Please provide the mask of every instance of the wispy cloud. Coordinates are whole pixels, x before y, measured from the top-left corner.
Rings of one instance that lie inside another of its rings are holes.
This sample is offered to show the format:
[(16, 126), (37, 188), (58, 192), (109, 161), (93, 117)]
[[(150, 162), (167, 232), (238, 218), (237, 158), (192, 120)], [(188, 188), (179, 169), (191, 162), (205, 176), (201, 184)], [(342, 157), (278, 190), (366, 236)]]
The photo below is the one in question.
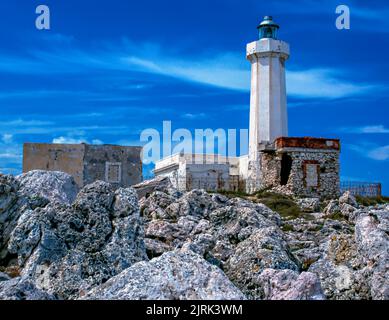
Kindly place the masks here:
[[(209, 51), (195, 56), (185, 55), (184, 59), (181, 53), (163, 48), (157, 44), (143, 43), (135, 43), (125, 39), (122, 43), (101, 46), (101, 51), (84, 50), (67, 46), (45, 51), (39, 50), (32, 51), (29, 58), (0, 57), (0, 70), (9, 72), (44, 73), (51, 73), (86, 72), (90, 70), (112, 70), (128, 72), (142, 72), (166, 76), (211, 86), (247, 92), (250, 90), (250, 66), (242, 53), (230, 52), (220, 54)], [(287, 90), (289, 95), (298, 97), (311, 98), (338, 98), (363, 95), (381, 87), (375, 84), (366, 84), (344, 79), (339, 76), (346, 73), (338, 69), (310, 67), (306, 69), (291, 69), (287, 71)], [(52, 92), (38, 91), (34, 93), (29, 92), (3, 93), (0, 97), (21, 96), (28, 94), (38, 96), (56, 94), (69, 94), (69, 92)], [(88, 92), (81, 92), (78, 94), (92, 95)], [(105, 98), (97, 96), (97, 100)]]
[(354, 151), (365, 157), (369, 158), (374, 160), (381, 161), (389, 160), (389, 145), (379, 146), (373, 143), (365, 143), (363, 144), (356, 145), (354, 144), (350, 144), (346, 145), (349, 149)]
[(341, 128), (339, 131), (347, 133), (366, 134), (384, 134), (389, 133), (389, 128), (387, 128), (383, 125), (372, 125), (370, 126), (351, 127)]
[(187, 119), (193, 120), (205, 118), (206, 116), (206, 114), (204, 113), (186, 113), (181, 116), (181, 117)]
[[(83, 137), (78, 138), (59, 136), (61, 137), (54, 138), (52, 141), (52, 143), (59, 144), (75, 144), (86, 143), (90, 143), (87, 138)], [(100, 140), (98, 139), (95, 139), (91, 140), (92, 145), (93, 144), (102, 144), (104, 143)]]

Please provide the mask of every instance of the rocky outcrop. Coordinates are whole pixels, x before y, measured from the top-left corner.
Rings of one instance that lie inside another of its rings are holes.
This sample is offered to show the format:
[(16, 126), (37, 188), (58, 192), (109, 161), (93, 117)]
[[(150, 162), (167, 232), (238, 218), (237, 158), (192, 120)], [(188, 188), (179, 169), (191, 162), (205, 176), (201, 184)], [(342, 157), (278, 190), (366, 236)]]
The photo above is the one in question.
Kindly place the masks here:
[(172, 185), (169, 178), (167, 177), (156, 177), (153, 179), (147, 180), (133, 186), (132, 186), (136, 191), (138, 195), (139, 199), (146, 197), (156, 191), (166, 191), (171, 188), (172, 188)]
[(37, 288), (32, 281), (24, 279), (19, 278), (15, 278), (7, 281), (0, 281), (0, 300), (54, 300), (55, 298), (51, 295), (44, 291)]
[(302, 199), (297, 199), (296, 202), (297, 204), (303, 212), (307, 212), (309, 213), (316, 212), (320, 211), (320, 199), (318, 198), (300, 198)]
[(339, 203), (342, 204), (346, 204), (350, 205), (355, 208), (358, 208), (359, 206), (357, 202), (355, 197), (352, 195), (350, 191), (347, 191), (343, 193), (343, 194), (339, 199)]
[(261, 283), (258, 279), (264, 269), (269, 268), (282, 270), (283, 269), (300, 270), (297, 262), (290, 252), (287, 244), (283, 237), (282, 232), (276, 227), (270, 227), (256, 230), (249, 238), (238, 244), (234, 252), (228, 260), (225, 268), (227, 276), (249, 297), (256, 299), (264, 298)]
[(369, 283), (371, 297), (374, 299), (389, 299), (389, 219), (389, 205), (381, 210), (371, 210), (358, 216), (355, 228), (355, 236), (357, 249), (362, 266), (366, 267), (366, 273), (370, 274), (367, 279)]
[(124, 300), (126, 299), (137, 300), (240, 300), (245, 299), (244, 295), (237, 289), (223, 273), (220, 269), (208, 263), (200, 256), (189, 250), (183, 250), (168, 252), (159, 257), (148, 262), (140, 262), (135, 264), (118, 275), (112, 278), (102, 285), (91, 290), (83, 299)]
[(252, 196), (242, 198), (208, 193), (203, 190), (180, 192), (172, 188), (168, 180), (160, 178), (140, 184), (136, 188), (120, 188), (116, 190), (110, 184), (99, 181), (84, 187), (77, 195), (71, 177), (61, 173), (39, 171), (16, 177), (0, 175), (0, 298), (5, 299), (238, 299), (300, 300), (310, 299), (388, 299), (389, 205), (370, 207), (359, 206), (350, 193), (323, 203), (311, 198), (296, 200), (301, 210), (284, 218), (263, 204), (260, 197)]
[(290, 270), (285, 270), (265, 269), (258, 278), (258, 282), (263, 292), (263, 298), (267, 300), (324, 300), (325, 298), (320, 283), (319, 279), (315, 274), (308, 272), (302, 272), (300, 275), (298, 272)]
[(32, 195), (41, 197), (53, 202), (59, 202), (65, 204), (72, 204), (76, 197), (78, 192), (78, 188), (72, 176), (63, 172), (53, 171), (34, 170), (20, 175), (16, 179), (19, 183), (19, 193), (27, 195)]
[(36, 286), (60, 298), (72, 298), (80, 296), (94, 286), (101, 284), (131, 265), (136, 262), (147, 259), (143, 239), (143, 230), (140, 222), (137, 195), (133, 189), (119, 189), (115, 192), (109, 184), (98, 181), (82, 189), (72, 206), (51, 203), (45, 207), (24, 212), (12, 233), (8, 247), (9, 252), (18, 257), (18, 264), (22, 269), (22, 276), (33, 280)]

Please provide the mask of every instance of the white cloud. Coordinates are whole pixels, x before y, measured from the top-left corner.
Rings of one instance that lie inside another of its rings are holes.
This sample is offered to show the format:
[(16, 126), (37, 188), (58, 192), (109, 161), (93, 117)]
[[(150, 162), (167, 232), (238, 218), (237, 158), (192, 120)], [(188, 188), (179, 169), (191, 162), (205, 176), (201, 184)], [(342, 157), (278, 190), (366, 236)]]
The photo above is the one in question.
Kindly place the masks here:
[[(172, 51), (168, 48), (161, 48), (158, 44), (142, 43), (135, 43), (125, 39), (123, 45), (101, 45), (102, 49), (96, 52), (71, 49), (65, 46), (62, 50), (54, 49), (50, 51), (31, 51), (34, 59), (29, 67), (25, 61), (18, 62), (16, 58), (8, 58), (14, 61), (9, 65), (0, 64), (0, 69), (10, 71), (10, 65), (15, 68), (14, 72), (30, 72), (35, 73), (43, 68), (47, 72), (57, 73), (76, 72), (82, 72), (92, 69), (131, 71), (138, 71), (178, 78), (184, 80), (228, 89), (248, 92), (250, 88), (250, 65), (244, 57), (244, 52), (230, 52), (219, 54), (212, 51), (206, 51), (197, 56), (184, 55), (180, 52)], [(339, 75), (345, 73), (338, 69), (318, 68), (312, 66), (306, 69), (299, 69), (287, 70), (287, 93), (292, 96), (312, 98), (337, 98), (362, 95), (380, 87), (373, 84), (366, 84), (342, 79)], [(11, 95), (21, 95), (32, 94), (29, 92), (11, 93)], [(49, 95), (53, 92), (41, 92), (37, 95)], [(7, 61), (6, 57), (1, 57), (0, 61)], [(91, 94), (86, 92), (81, 92), (82, 96)], [(9, 97), (10, 93), (3, 93), (5, 97)], [(28, 66), (20, 69), (20, 64)], [(60, 92), (57, 94), (70, 94), (67, 92)]]
[(379, 161), (384, 161), (389, 159), (389, 145), (381, 146), (377, 146), (376, 144), (368, 143), (364, 143), (359, 145), (354, 145), (352, 144), (346, 145), (349, 149), (354, 151), (367, 158)]
[(2, 139), (3, 143), (7, 144), (12, 143), (13, 139), (13, 135), (11, 134), (6, 133), (2, 135)]
[(181, 116), (181, 117), (187, 119), (201, 119), (206, 117), (206, 114), (204, 113), (199, 113), (195, 114), (191, 113), (186, 113)]
[[(177, 56), (170, 56), (165, 54), (158, 50), (158, 53), (149, 57), (145, 56), (135, 56), (136, 54), (143, 55), (143, 53), (135, 51), (134, 56), (130, 56), (121, 60), (129, 67), (138, 67), (143, 71), (175, 77), (190, 81), (236, 90), (245, 91), (250, 91), (250, 65), (240, 54), (230, 53), (219, 55), (208, 53), (207, 56), (212, 58), (194, 57), (188, 57), (184, 60)], [(364, 94), (380, 87), (375, 85), (351, 82), (340, 78), (341, 70), (326, 69), (320, 68), (309, 68), (311, 69), (289, 70), (286, 71), (287, 91), (288, 95), (299, 97), (314, 98), (339, 98)]]
[(371, 126), (351, 127), (346, 128), (342, 128), (340, 131), (349, 133), (368, 134), (382, 134), (389, 133), (389, 128), (387, 128), (383, 125), (371, 125)]
[(74, 144), (87, 143), (86, 139), (82, 138), (77, 139), (69, 137), (65, 137), (61, 136), (60, 137), (54, 138), (52, 142), (52, 143), (61, 144)]
[[(59, 136), (61, 137), (54, 138), (52, 141), (52, 143), (61, 144), (77, 144), (84, 143), (88, 144), (90, 142), (84, 137), (78, 137), (78, 138)], [(93, 139), (92, 141), (91, 139), (91, 144), (100, 145), (104, 143), (101, 140), (97, 139)]]
[(387, 145), (385, 146), (376, 148), (368, 152), (368, 157), (375, 160), (381, 160), (379, 161), (388, 160), (389, 158), (389, 145)]

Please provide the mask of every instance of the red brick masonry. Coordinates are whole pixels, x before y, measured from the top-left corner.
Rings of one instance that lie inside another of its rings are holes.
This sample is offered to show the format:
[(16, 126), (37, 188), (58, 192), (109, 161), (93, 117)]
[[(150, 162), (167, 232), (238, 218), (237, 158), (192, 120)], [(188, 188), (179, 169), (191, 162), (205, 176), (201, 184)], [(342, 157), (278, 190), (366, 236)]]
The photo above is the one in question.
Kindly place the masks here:
[(340, 150), (340, 140), (338, 139), (314, 138), (312, 137), (280, 137), (275, 140), (275, 145), (276, 149), (289, 147), (294, 148), (322, 149), (331, 150)]

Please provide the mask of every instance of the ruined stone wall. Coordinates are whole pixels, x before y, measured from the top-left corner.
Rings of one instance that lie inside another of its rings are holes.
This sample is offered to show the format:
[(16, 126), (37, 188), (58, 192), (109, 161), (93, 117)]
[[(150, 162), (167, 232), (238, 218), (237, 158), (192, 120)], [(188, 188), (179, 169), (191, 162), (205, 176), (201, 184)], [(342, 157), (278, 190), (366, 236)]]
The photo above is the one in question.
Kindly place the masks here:
[(88, 184), (98, 180), (106, 181), (112, 184), (116, 187), (123, 186), (130, 186), (142, 182), (142, 176), (141, 147), (127, 147), (111, 145), (85, 145), (84, 168), (84, 183)]
[(261, 188), (267, 188), (275, 187), (280, 185), (281, 158), (281, 155), (274, 152), (261, 152), (261, 156), (259, 157), (260, 161), (261, 169), (262, 173)]
[(322, 150), (317, 152), (308, 149), (304, 151), (289, 152), (289, 153), (293, 160), (292, 170), (287, 185), (294, 193), (302, 196), (311, 197), (319, 196), (321, 198), (335, 198), (339, 197), (340, 190), (339, 171), (339, 152), (335, 151), (330, 151), (326, 152)]
[[(292, 194), (305, 197), (335, 198), (339, 196), (340, 189), (339, 172), (339, 151), (335, 150), (327, 150), (295, 148), (284, 148), (272, 153), (266, 152), (262, 152), (261, 158), (262, 180), (262, 188), (273, 188), (279, 191), (288, 191)], [(282, 185), (281, 180), (282, 157), (284, 154), (289, 155), (292, 161), (289, 175), (286, 184)]]
[(81, 144), (55, 144), (33, 143), (25, 143), (23, 147), (23, 173), (33, 170), (61, 171), (69, 174), (74, 177), (75, 181), (79, 187), (83, 187), (83, 176), (84, 172), (83, 167), (83, 161), (85, 149), (85, 145)]
[(127, 147), (108, 145), (66, 144), (53, 144), (25, 143), (23, 154), (23, 172), (34, 170), (61, 171), (69, 174), (73, 176), (79, 188), (98, 180), (106, 181), (112, 183), (115, 187), (124, 186), (124, 187), (136, 184), (142, 181), (142, 176), (141, 147)]

